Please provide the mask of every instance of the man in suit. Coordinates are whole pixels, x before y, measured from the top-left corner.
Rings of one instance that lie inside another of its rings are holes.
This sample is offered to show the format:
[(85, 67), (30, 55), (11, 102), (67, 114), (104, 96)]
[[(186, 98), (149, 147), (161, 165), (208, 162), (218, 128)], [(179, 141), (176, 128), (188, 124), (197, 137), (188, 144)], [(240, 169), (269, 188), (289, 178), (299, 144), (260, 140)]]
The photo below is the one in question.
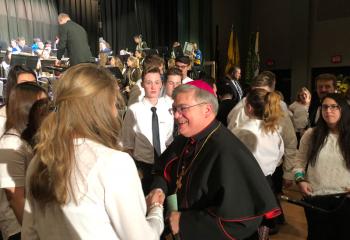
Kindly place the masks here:
[(313, 94), (310, 105), (309, 110), (309, 121), (310, 127), (314, 127), (320, 115), (320, 111), (321, 101), (323, 97), (330, 93), (334, 93), (336, 90), (336, 82), (337, 80), (335, 75), (327, 73), (323, 74), (320, 74), (315, 78), (316, 94)]
[(240, 84), (239, 81), (241, 77), (241, 71), (240, 67), (236, 66), (232, 66), (228, 71), (225, 77), (224, 83), (223, 84), (224, 86), (222, 87), (228, 87), (228, 86), (232, 88), (233, 94), (232, 99), (234, 103), (233, 105), (235, 106), (243, 97), (244, 93)]
[(59, 42), (57, 48), (58, 48), (57, 55), (57, 59), (60, 61), (66, 50), (70, 59), (70, 66), (72, 66), (80, 63), (89, 62), (92, 56), (88, 42), (87, 34), (83, 27), (76, 23), (72, 21), (68, 15), (64, 13), (58, 14), (59, 30)]

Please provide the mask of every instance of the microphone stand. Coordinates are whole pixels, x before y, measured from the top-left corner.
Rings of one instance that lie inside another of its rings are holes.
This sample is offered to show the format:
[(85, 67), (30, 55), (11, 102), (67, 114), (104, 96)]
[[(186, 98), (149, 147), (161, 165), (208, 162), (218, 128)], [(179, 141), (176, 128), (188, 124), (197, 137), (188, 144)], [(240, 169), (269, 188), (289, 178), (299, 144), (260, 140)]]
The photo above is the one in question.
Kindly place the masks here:
[(306, 202), (302, 200), (294, 199), (287, 197), (289, 196), (282, 195), (281, 194), (280, 199), (296, 205), (315, 210), (320, 211), (325, 213), (329, 213), (330, 211), (327, 210), (313, 205)]

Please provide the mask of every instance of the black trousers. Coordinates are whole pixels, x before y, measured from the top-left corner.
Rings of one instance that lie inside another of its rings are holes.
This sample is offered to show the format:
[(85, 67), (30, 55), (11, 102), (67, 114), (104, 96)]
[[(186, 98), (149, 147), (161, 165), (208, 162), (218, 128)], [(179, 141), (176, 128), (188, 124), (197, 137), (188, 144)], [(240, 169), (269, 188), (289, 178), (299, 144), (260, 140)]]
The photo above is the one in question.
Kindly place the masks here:
[(350, 198), (343, 195), (344, 196), (320, 196), (305, 198), (304, 200), (309, 203), (313, 205), (329, 211), (330, 212), (324, 212), (308, 208), (304, 208), (305, 213), (308, 225), (308, 240), (350, 240), (350, 230), (349, 232), (350, 225), (349, 221), (350, 219)]
[(18, 234), (13, 235), (8, 238), (8, 240), (21, 240), (21, 233), (16, 233)]
[(271, 175), (268, 175), (267, 177), (266, 175), (266, 179), (269, 184), (271, 188), (274, 193), (276, 200), (281, 210), (281, 214), (278, 216), (274, 218), (270, 219), (264, 219), (262, 223), (263, 226), (266, 226), (270, 228), (271, 229), (275, 228), (278, 222), (278, 218), (283, 218), (284, 221), (284, 217), (283, 210), (280, 203), (279, 198), (278, 200), (277, 194), (275, 190), (273, 178)]

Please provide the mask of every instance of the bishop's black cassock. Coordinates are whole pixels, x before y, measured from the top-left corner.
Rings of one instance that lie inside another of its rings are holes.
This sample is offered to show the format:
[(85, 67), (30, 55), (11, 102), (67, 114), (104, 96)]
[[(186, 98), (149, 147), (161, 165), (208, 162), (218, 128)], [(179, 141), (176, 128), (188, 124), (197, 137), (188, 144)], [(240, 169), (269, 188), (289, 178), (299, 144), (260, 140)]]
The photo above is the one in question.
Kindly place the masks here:
[(264, 216), (270, 218), (278, 215), (280, 211), (270, 187), (255, 158), (245, 146), (228, 130), (215, 119), (208, 127), (194, 137), (188, 138), (179, 135), (162, 155), (155, 165), (155, 177), (152, 188), (161, 188), (168, 195), (174, 194), (177, 186), (181, 188), (177, 192), (178, 203), (181, 214), (180, 221), (180, 239), (185, 240), (210, 239), (248, 239), (256, 232)]

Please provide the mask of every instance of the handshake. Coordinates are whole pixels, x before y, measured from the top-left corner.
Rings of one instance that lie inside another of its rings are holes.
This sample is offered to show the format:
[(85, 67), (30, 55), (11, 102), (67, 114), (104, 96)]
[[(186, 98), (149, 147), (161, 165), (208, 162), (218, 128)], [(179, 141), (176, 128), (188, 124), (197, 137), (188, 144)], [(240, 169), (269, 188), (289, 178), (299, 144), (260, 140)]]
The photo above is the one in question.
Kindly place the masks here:
[(162, 206), (164, 202), (165, 198), (165, 195), (163, 191), (159, 188), (155, 189), (153, 189), (146, 197), (147, 210), (149, 211), (152, 208), (156, 206)]
[[(177, 209), (177, 199), (175, 202), (176, 207), (172, 207), (170, 206), (175, 204), (170, 204), (169, 199), (168, 200), (168, 207), (170, 211), (169, 215), (167, 217), (172, 234), (175, 236), (179, 233), (180, 229), (179, 230), (181, 212), (180, 214)], [(154, 189), (146, 196), (146, 200), (147, 206), (148, 211), (157, 206), (161, 206), (161, 208), (163, 204), (165, 199), (165, 195), (163, 191), (159, 188), (155, 189)], [(167, 197), (170, 198), (175, 196), (175, 200), (176, 198), (176, 194), (174, 194), (174, 195)], [(179, 239), (177, 236), (175, 239)]]

